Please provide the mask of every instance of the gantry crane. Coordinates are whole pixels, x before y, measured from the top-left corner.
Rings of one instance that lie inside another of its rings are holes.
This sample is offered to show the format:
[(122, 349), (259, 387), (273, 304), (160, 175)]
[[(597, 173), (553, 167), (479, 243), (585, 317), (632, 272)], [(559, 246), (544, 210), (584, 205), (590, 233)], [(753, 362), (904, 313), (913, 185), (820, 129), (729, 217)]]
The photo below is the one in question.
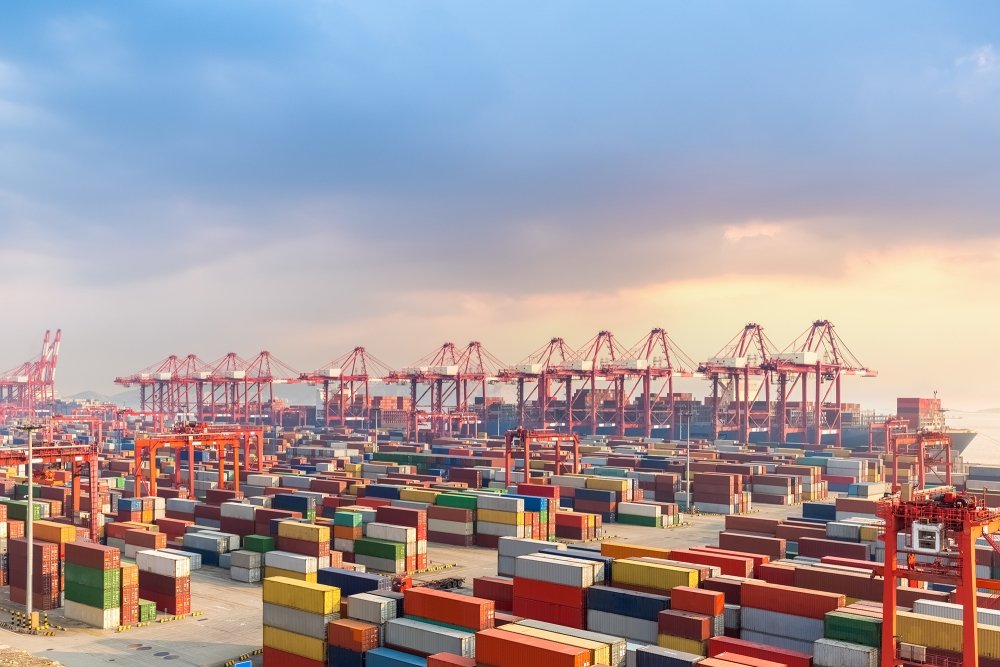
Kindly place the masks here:
[(0, 375), (0, 406), (4, 415), (8, 415), (34, 418), (39, 412), (52, 413), (55, 401), (55, 378), (61, 342), (61, 330), (57, 330), (54, 337), (47, 330), (44, 335), (41, 354), (37, 357), (5, 372)]
[(580, 471), (580, 464), (579, 437), (573, 433), (560, 433), (550, 430), (530, 430), (522, 428), (507, 431), (505, 438), (504, 467), (506, 474), (505, 480), (507, 484), (511, 484), (513, 464), (517, 456), (516, 448), (520, 448), (523, 461), (525, 482), (532, 483), (530, 463), (532, 451), (540, 451), (539, 445), (545, 445), (554, 452), (556, 474), (561, 474), (564, 460), (562, 445), (569, 444), (572, 454), (571, 472), (577, 475)]
[(918, 490), (924, 489), (927, 485), (929, 476), (933, 476), (935, 485), (952, 486), (952, 457), (951, 438), (946, 433), (938, 432), (907, 433), (890, 433), (888, 453), (892, 458), (893, 475), (892, 479), (894, 491), (899, 491), (900, 485), (899, 472), (901, 457), (913, 458), (917, 477), (915, 483)]
[[(193, 495), (195, 478), (194, 459), (194, 450), (216, 450), (218, 460), (218, 488), (226, 488), (225, 473), (227, 448), (233, 455), (233, 490), (240, 491), (240, 470), (251, 468), (252, 453), (256, 458), (252, 470), (261, 473), (263, 460), (263, 428), (243, 428), (225, 424), (224, 430), (203, 424), (193, 425), (178, 425), (173, 433), (140, 435), (136, 437), (134, 454), (135, 468), (135, 496), (156, 496), (158, 470), (157, 463), (157, 453), (160, 448), (170, 450), (174, 456), (174, 483), (177, 488), (184, 486), (181, 477), (181, 451), (187, 451), (188, 481), (186, 487)], [(143, 467), (148, 454), (148, 476)], [(148, 483), (148, 492), (144, 493), (144, 483)]]
[[(321, 386), (322, 406), (322, 424), (328, 428), (333, 420), (341, 427), (347, 426), (349, 420), (366, 422), (370, 419), (371, 399), (371, 384), (380, 382), (393, 375), (394, 371), (372, 355), (363, 346), (359, 346), (310, 373), (301, 374), (300, 379), (310, 384), (317, 384)], [(331, 385), (333, 385), (335, 394), (331, 400)], [(331, 407), (335, 413), (331, 416)]]
[[(498, 375), (499, 381), (516, 383), (516, 404), (517, 422), (519, 426), (543, 428), (557, 427), (570, 422), (571, 418), (564, 406), (559, 406), (557, 385), (564, 383), (571, 376), (570, 365), (574, 352), (561, 337), (552, 337), (548, 343), (514, 366), (501, 369)], [(534, 383), (534, 388), (528, 389), (528, 382)], [(535, 397), (532, 404), (531, 396)]]
[[(800, 431), (809, 442), (808, 379), (811, 374), (815, 376), (812, 428), (812, 442), (821, 445), (823, 434), (834, 434), (837, 447), (842, 445), (841, 419), (842, 415), (841, 378), (846, 375), (877, 376), (877, 371), (864, 366), (849, 349), (834, 329), (834, 325), (828, 320), (817, 320), (784, 351), (775, 355), (765, 367), (777, 376), (779, 396), (777, 440), (785, 443), (788, 433)], [(793, 418), (789, 409), (789, 399), (795, 390), (797, 383), (801, 392), (801, 406), (798, 420)]]
[[(751, 432), (770, 432), (770, 395), (771, 373), (769, 364), (774, 352), (774, 346), (764, 333), (763, 326), (750, 322), (736, 336), (713, 357), (698, 366), (698, 372), (707, 376), (711, 381), (712, 395), (711, 437), (716, 440), (723, 431), (735, 432), (737, 439), (743, 442), (749, 442)], [(755, 382), (751, 388), (751, 377)]]
[[(1000, 580), (978, 579), (976, 573), (976, 541), (982, 537), (996, 550), (1000, 551), (1000, 541), (995, 535), (1000, 529), (1000, 509), (987, 509), (977, 498), (952, 492), (939, 493), (920, 491), (912, 492), (906, 486), (900, 495), (885, 498), (878, 503), (877, 515), (884, 520), (885, 557), (883, 565), (874, 571), (883, 576), (883, 615), (881, 657), (881, 667), (932, 665), (940, 667), (977, 667), (979, 663), (977, 589), (1000, 590)], [(901, 578), (911, 581), (956, 585), (954, 602), (962, 605), (962, 654), (960, 662), (923, 656), (919, 660), (913, 645), (899, 642), (896, 617), (897, 587)]]

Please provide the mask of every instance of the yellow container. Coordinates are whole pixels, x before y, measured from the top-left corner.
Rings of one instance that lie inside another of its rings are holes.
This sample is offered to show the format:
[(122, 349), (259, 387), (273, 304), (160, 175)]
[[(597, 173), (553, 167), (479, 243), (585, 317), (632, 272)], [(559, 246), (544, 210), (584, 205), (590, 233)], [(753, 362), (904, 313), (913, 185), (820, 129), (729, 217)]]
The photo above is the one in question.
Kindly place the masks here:
[(278, 576), (265, 578), (263, 584), (263, 602), (288, 607), (315, 614), (322, 615), (340, 612), (340, 588), (313, 583)]
[(616, 541), (601, 542), (601, 555), (617, 559), (622, 559), (636, 557), (648, 557), (668, 559), (670, 555), (669, 549), (646, 546)]
[(400, 490), (400, 499), (406, 501), (433, 503), (435, 503), (439, 492), (425, 489), (404, 488)]
[(76, 530), (73, 525), (60, 523), (46, 520), (35, 520), (33, 524), (34, 537), (42, 541), (61, 544), (75, 541), (76, 537)]
[(344, 467), (344, 471), (349, 474), (356, 476), (360, 475), (361, 469), (361, 464), (345, 463)]
[(604, 643), (570, 636), (555, 632), (512, 624), (505, 624), (502, 629), (510, 632), (547, 640), (557, 643), (578, 648), (583, 648), (591, 651), (590, 664), (595, 665), (610, 665), (610, 646)]
[(626, 559), (616, 560), (612, 568), (612, 582), (617, 583), (665, 591), (669, 591), (678, 586), (698, 587), (699, 575), (696, 570), (656, 563), (650, 563)]
[[(912, 643), (961, 654), (963, 644), (963, 634), (962, 621), (950, 619), (926, 616), (910, 612), (897, 611), (897, 632), (901, 642)], [(1000, 658), (1000, 627), (979, 625), (978, 632), (979, 653), (981, 657)]]
[(878, 538), (878, 528), (874, 526), (866, 525), (861, 527), (859, 534), (861, 541), (875, 542)]
[(263, 626), (263, 645), (300, 656), (308, 659), (326, 663), (326, 644), (323, 640), (295, 633), (269, 626)]
[(278, 528), (278, 536), (313, 543), (329, 543), (330, 539), (330, 533), (329, 526), (304, 523), (293, 521), (284, 521), (279, 523)]
[(265, 566), (263, 575), (265, 578), (274, 577), (294, 579), (302, 582), (317, 583), (317, 572), (301, 573), (270, 566)]
[(703, 656), (707, 655), (707, 642), (698, 641), (666, 634), (659, 634), (657, 640), (657, 645), (661, 647), (677, 651)]
[(482, 521), (517, 526), (524, 525), (525, 521), (525, 517), (524, 512), (508, 512), (499, 510), (479, 509), (477, 512), (477, 520)]
[(629, 480), (616, 478), (592, 477), (587, 480), (586, 488), (593, 489), (611, 491), (618, 493), (624, 493), (628, 490)]

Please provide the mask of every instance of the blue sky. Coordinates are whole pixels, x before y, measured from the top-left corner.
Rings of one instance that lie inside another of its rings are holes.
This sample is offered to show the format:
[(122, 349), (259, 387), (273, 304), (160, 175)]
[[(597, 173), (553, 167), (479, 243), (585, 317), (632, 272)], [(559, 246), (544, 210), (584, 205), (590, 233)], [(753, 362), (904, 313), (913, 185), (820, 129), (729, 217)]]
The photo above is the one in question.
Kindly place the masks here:
[[(884, 376), (853, 390), (861, 399), (940, 390), (955, 401), (989, 404), (998, 362), (984, 369), (978, 352), (991, 346), (997, 298), (981, 288), (999, 278), (1000, 12), (993, 3), (731, 2), (235, 2), (13, 3), (0, 10), (0, 288), (18, 325), (0, 330), (0, 367), (13, 366), (33, 352), (45, 327), (64, 328), (62, 391), (110, 390), (110, 379), (174, 353), (213, 359), (233, 349), (248, 357), (265, 348), (305, 370), (363, 343), (392, 365), (404, 366), (444, 341), (478, 339), (512, 364), (555, 334), (579, 345), (605, 327), (629, 344), (653, 326), (666, 326), (691, 357), (710, 357), (747, 321), (761, 321), (778, 343), (790, 342), (815, 317), (832, 319), (860, 357)], [(947, 324), (913, 325), (926, 314)]]

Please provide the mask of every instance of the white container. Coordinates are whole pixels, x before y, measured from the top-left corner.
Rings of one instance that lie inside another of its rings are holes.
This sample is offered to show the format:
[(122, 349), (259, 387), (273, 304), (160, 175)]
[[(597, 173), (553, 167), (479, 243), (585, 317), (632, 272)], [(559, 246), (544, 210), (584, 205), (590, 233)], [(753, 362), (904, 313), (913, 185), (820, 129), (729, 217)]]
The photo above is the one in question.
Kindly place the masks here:
[(166, 510), (183, 514), (194, 515), (195, 507), (200, 503), (196, 500), (172, 498), (173, 499), (166, 499)]
[(353, 553), (354, 549), (354, 542), (352, 539), (338, 538), (334, 538), (333, 545), (334, 550), (349, 553)]
[(299, 573), (312, 573), (317, 571), (318, 567), (318, 562), (316, 557), (281, 551), (271, 551), (264, 554), (264, 566), (273, 567)]
[(182, 539), (183, 546), (190, 548), (198, 549), (215, 553), (224, 553), (228, 550), (229, 540), (216, 534), (211, 534), (207, 531), (192, 533), (186, 533)]
[(587, 626), (590, 630), (649, 644), (656, 643), (658, 632), (658, 622), (639, 619), (596, 610), (587, 610)]
[(117, 628), (120, 624), (120, 607), (105, 609), (96, 608), (65, 599), (64, 606), (64, 614), (67, 618), (81, 622), (93, 627), (104, 629)]
[(724, 607), (724, 620), (726, 629), (733, 629), (737, 630), (741, 628), (741, 607), (738, 605), (734, 605), (726, 604)]
[(477, 499), (477, 509), (486, 509), (498, 511), (512, 512), (524, 512), (524, 499), (520, 498), (511, 498), (503, 495), (489, 494), (482, 494)]
[(279, 478), (277, 475), (263, 474), (248, 474), (247, 477), (246, 483), (251, 486), (263, 487), (267, 488), (279, 486)]
[(626, 641), (619, 637), (586, 630), (577, 629), (530, 619), (526, 619), (516, 623), (519, 625), (561, 634), (571, 637), (607, 644), (610, 651), (610, 667), (624, 667), (626, 658)]
[(506, 556), (500, 555), (498, 558), (497, 572), (499, 576), (510, 577), (514, 576), (516, 558), (512, 556)]
[(814, 667), (879, 667), (879, 649), (872, 647), (849, 643), (840, 641), (821, 638), (813, 644)]
[(740, 632), (740, 638), (744, 640), (788, 649), (811, 655), (813, 648), (813, 642), (802, 641), (795, 639), (777, 635), (763, 633), (742, 629)]
[(406, 564), (405, 559), (393, 560), (358, 554), (355, 554), (355, 562), (359, 563), (365, 566), (368, 570), (396, 574), (403, 574), (406, 570)]
[(849, 522), (835, 522), (826, 523), (826, 536), (831, 539), (834, 539), (857, 542), (860, 540), (860, 535), (861, 525)]
[(247, 502), (254, 506), (266, 508), (271, 508), (272, 504), (272, 498), (269, 496), (255, 495), (247, 498)]
[(349, 618), (380, 625), (396, 618), (396, 600), (366, 593), (352, 595), (348, 597), (348, 614)]
[(584, 588), (604, 581), (596, 576), (601, 563), (577, 560), (557, 558), (540, 555), (519, 556), (515, 562), (514, 576), (522, 578), (549, 582), (579, 588)]
[(824, 620), (815, 619), (743, 606), (741, 613), (741, 629), (757, 632), (773, 634), (803, 641), (812, 642), (823, 637), (824, 631)]
[(433, 532), (467, 536), (474, 534), (474, 524), (471, 522), (457, 522), (438, 519), (428, 519), (428, 524), (427, 526), (428, 532)]
[(257, 552), (242, 550), (231, 552), (231, 558), (230, 563), (232, 568), (253, 569), (261, 569), (263, 560), (262, 554)]
[(239, 520), (250, 521), (254, 520), (254, 516), (257, 508), (251, 504), (235, 502), (226, 502), (221, 504), (220, 511), (222, 517), (238, 519)]
[(309, 490), (312, 478), (302, 475), (283, 475), (280, 479), (280, 486), (287, 488), (292, 488)]
[[(930, 616), (959, 620), (963, 620), (963, 607), (958, 604), (948, 603), (935, 600), (916, 600), (913, 606), (913, 612)], [(979, 625), (1000, 626), (1000, 611), (991, 609), (980, 608), (976, 611)]]
[(642, 503), (622, 502), (618, 504), (618, 513), (635, 516), (652, 517), (660, 517), (662, 513), (661, 507), (657, 505), (651, 505)]
[(388, 621), (385, 628), (385, 646), (395, 647), (412, 652), (427, 654), (445, 652), (470, 658), (475, 656), (475, 633), (436, 625), (408, 618), (399, 618)]
[(408, 544), (415, 544), (416, 540), (416, 528), (378, 522), (371, 522), (365, 528), (365, 535), (370, 538), (386, 540), (392, 542)]
[(208, 531), (203, 531), (201, 535), (213, 536), (223, 538), (226, 540), (226, 546), (225, 551), (232, 551), (240, 549), (241, 545), (241, 537), (237, 534), (221, 532), (217, 530), (210, 530)]
[(232, 580), (247, 583), (257, 583), (261, 581), (261, 568), (250, 568), (230, 567), (230, 575)]
[(306, 636), (326, 640), (326, 627), (329, 622), (340, 618), (339, 612), (326, 615), (316, 614), (265, 602), (263, 606), (263, 625), (277, 628)]
[(488, 535), (504, 537), (524, 537), (528, 534), (530, 527), (523, 525), (514, 525), (497, 523), (482, 521), (477, 522), (477, 533), (484, 535)]
[(141, 572), (152, 573), (172, 578), (180, 578), (190, 575), (190, 559), (173, 554), (155, 550), (143, 550), (137, 552), (135, 556), (136, 565)]
[(514, 557), (533, 554), (543, 550), (553, 549), (566, 550), (567, 546), (563, 543), (557, 543), (527, 538), (501, 537), (498, 542), (498, 555)]

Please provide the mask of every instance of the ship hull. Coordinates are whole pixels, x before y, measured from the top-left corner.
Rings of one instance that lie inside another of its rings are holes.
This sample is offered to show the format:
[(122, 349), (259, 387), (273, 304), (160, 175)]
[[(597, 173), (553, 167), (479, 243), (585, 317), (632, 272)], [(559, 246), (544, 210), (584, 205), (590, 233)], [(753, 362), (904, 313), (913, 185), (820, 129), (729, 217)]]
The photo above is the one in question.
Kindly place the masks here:
[[(845, 428), (842, 437), (842, 443), (844, 447), (855, 451), (867, 450), (869, 446), (869, 429), (865, 428)], [(965, 429), (948, 429), (943, 432), (950, 436), (952, 441), (952, 450), (960, 457), (979, 433)], [(875, 433), (879, 445), (884, 437), (882, 433)]]

